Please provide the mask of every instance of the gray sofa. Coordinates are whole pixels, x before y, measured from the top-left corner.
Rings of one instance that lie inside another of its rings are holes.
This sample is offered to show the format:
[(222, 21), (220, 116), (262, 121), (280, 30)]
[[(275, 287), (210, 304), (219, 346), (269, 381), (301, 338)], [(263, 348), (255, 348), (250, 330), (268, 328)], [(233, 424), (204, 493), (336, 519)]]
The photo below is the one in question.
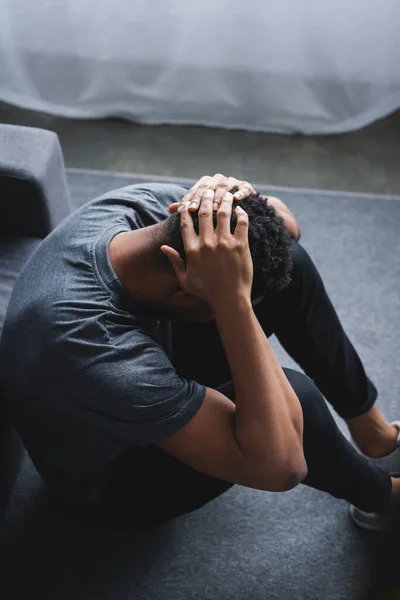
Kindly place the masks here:
[[(62, 153), (57, 135), (49, 131), (32, 128), (7, 125), (0, 125), (0, 201), (1, 207), (0, 230), (0, 335), (13, 285), (21, 270), (43, 238), (64, 218), (71, 212), (71, 206), (63, 162)], [(1, 398), (1, 383), (0, 385), (0, 521), (4, 518), (23, 454), (23, 448), (13, 427)]]

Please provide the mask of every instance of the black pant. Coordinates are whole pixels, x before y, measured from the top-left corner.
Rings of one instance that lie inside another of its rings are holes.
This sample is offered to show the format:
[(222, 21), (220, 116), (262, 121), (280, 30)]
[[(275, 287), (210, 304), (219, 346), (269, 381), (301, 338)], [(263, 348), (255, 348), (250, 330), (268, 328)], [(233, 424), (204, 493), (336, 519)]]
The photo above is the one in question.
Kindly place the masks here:
[[(391, 493), (391, 481), (389, 476), (356, 451), (340, 432), (325, 403), (323, 394), (342, 418), (351, 418), (362, 414), (371, 408), (377, 396), (376, 389), (366, 375), (360, 359), (343, 330), (336, 313), (327, 295), (319, 273), (308, 255), (299, 243), (292, 242), (293, 264), (292, 282), (283, 292), (271, 294), (255, 307), (255, 312), (267, 336), (275, 333), (282, 345), (308, 375), (285, 368), (285, 373), (300, 401), (304, 417), (304, 452), (308, 468), (305, 484), (347, 501), (366, 511), (376, 511), (389, 501)], [(112, 477), (103, 505), (106, 512), (118, 514), (125, 520), (127, 512), (140, 522), (161, 522), (193, 510), (226, 491), (232, 485), (200, 473), (178, 461), (157, 447), (134, 449), (135, 463), (135, 480), (130, 482), (130, 451), (121, 457), (114, 466)], [(234, 391), (229, 367), (215, 322), (205, 324), (173, 324), (173, 362), (181, 375), (220, 390), (232, 398)]]

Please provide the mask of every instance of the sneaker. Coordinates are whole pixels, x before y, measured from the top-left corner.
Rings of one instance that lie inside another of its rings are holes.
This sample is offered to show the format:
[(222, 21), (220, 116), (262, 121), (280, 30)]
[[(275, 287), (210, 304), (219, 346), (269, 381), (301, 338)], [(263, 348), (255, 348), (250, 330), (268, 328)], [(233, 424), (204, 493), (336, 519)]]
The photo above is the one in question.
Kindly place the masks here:
[(396, 448), (389, 454), (385, 456), (378, 458), (372, 458), (373, 462), (383, 470), (393, 476), (400, 476), (400, 421), (396, 421), (391, 423), (392, 425), (396, 426), (399, 431)]
[[(359, 527), (367, 531), (384, 532), (389, 532), (399, 525), (398, 520), (393, 517), (376, 513), (370, 513), (361, 510), (350, 504), (350, 515), (355, 524)], [(399, 431), (396, 448), (389, 454), (383, 457), (379, 458), (370, 459), (384, 471), (389, 473), (393, 477), (400, 477), (400, 421), (396, 421), (391, 423), (397, 427)]]
[(349, 508), (350, 515), (354, 523), (363, 530), (374, 532), (388, 533), (394, 530), (398, 525), (397, 521), (392, 517), (376, 513), (370, 513), (361, 510), (352, 505)]

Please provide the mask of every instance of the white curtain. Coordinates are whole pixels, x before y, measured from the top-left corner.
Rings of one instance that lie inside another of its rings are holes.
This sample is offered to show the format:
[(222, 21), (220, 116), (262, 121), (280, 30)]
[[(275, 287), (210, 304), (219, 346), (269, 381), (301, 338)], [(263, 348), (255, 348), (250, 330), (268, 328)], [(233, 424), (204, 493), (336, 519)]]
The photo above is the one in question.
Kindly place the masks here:
[(400, 0), (12, 0), (0, 0), (0, 99), (24, 107), (70, 117), (86, 118), (119, 116), (145, 123), (195, 124), (278, 132), (330, 133), (346, 131), (360, 127), (391, 112), (400, 106)]

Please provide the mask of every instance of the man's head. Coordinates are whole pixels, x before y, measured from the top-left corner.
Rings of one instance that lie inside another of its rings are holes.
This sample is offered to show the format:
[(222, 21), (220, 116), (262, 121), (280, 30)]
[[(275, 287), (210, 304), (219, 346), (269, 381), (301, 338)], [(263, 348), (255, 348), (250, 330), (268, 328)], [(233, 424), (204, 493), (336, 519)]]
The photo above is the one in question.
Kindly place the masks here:
[[(233, 204), (239, 206), (247, 212), (249, 220), (249, 246), (253, 263), (253, 275), (252, 298), (255, 299), (263, 296), (269, 290), (281, 290), (289, 283), (291, 267), (290, 239), (285, 227), (283, 220), (277, 213), (273, 207), (269, 206), (265, 197), (255, 194), (244, 200)], [(168, 244), (179, 252), (183, 259), (185, 259), (184, 247), (181, 234), (179, 213), (174, 213), (165, 222)], [(197, 211), (192, 216), (196, 233), (200, 232), (199, 227)], [(236, 229), (236, 213), (232, 210), (231, 225), (231, 233)], [(214, 212), (214, 228), (218, 218)], [(231, 192), (235, 194), (235, 187)]]
[[(171, 263), (161, 250), (161, 246), (169, 246), (178, 251), (182, 258), (186, 258), (181, 234), (180, 213), (175, 212), (161, 223), (119, 234), (112, 241), (109, 248), (110, 258), (117, 275), (136, 301), (147, 309), (172, 313), (193, 321), (210, 321), (213, 317), (212, 309), (202, 300), (182, 289)], [(255, 194), (235, 204), (247, 212), (249, 221), (248, 232), (249, 245), (253, 264), (253, 282), (251, 295), (253, 304), (271, 290), (281, 290), (290, 282), (291, 260), (290, 239), (282, 219), (264, 197)], [(198, 212), (192, 212), (195, 232), (199, 232)], [(236, 229), (236, 213), (232, 210), (231, 231)], [(218, 218), (214, 213), (214, 228)]]
[[(205, 302), (182, 289), (171, 263), (160, 249), (163, 246), (169, 246), (178, 251), (182, 258), (186, 258), (181, 234), (180, 213), (175, 212), (164, 221), (155, 225), (119, 234), (115, 237), (110, 245), (110, 256), (118, 276), (134, 298), (146, 308), (173, 313), (185, 319), (196, 321), (207, 321), (213, 318), (212, 309)], [(233, 203), (248, 213), (249, 220), (248, 233), (249, 244), (253, 265), (253, 282), (251, 295), (254, 304), (270, 290), (282, 290), (290, 281), (291, 262), (290, 239), (282, 219), (272, 206), (268, 205), (266, 198), (255, 194), (242, 201)], [(198, 213), (193, 211), (192, 216), (196, 233), (199, 233)], [(231, 224), (231, 232), (235, 230), (237, 220), (235, 211), (232, 211)], [(217, 218), (215, 212), (214, 223), (215, 228)]]

